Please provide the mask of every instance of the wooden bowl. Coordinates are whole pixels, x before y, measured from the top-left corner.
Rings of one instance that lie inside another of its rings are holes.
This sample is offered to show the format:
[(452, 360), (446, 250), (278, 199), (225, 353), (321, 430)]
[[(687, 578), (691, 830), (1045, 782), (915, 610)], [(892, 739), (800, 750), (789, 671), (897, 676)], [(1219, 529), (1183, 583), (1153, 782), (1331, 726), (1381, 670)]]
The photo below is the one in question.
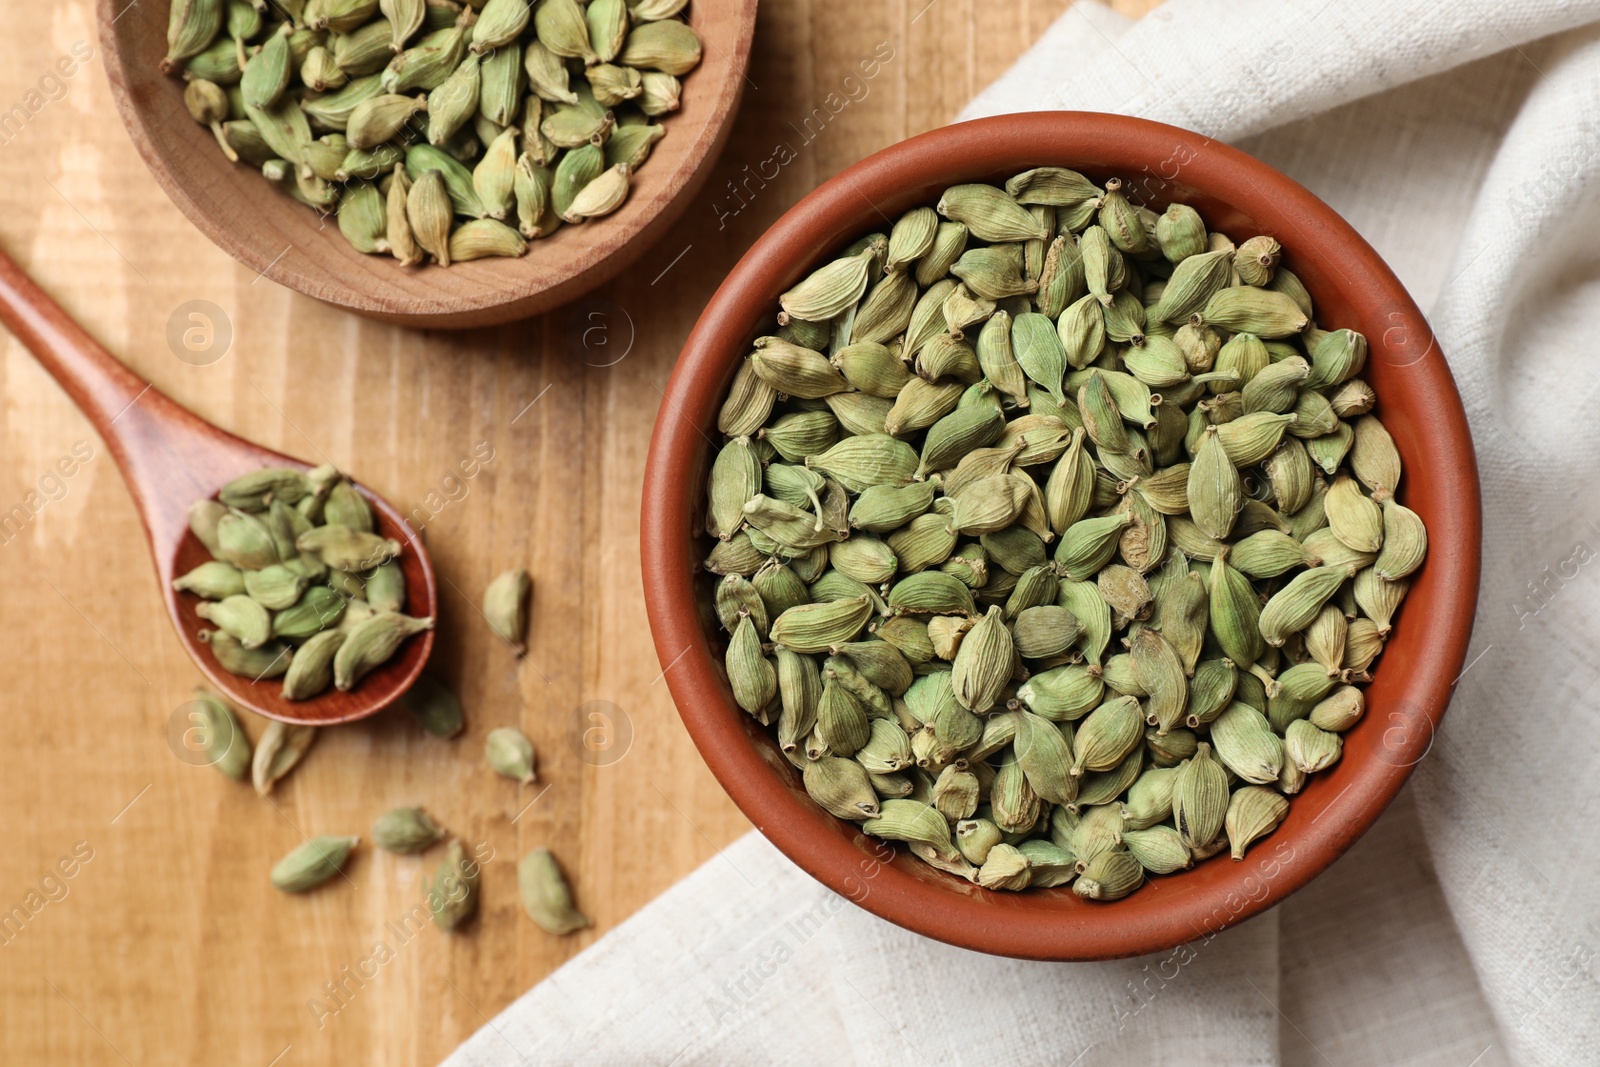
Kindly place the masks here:
[(704, 183), (727, 138), (743, 90), (755, 20), (756, 0), (700, 0), (686, 14), (704, 43), (702, 63), (685, 77), (681, 108), (662, 119), (667, 131), (635, 178), (627, 203), (612, 216), (561, 228), (553, 236), (533, 242), (523, 258), (480, 260), (448, 267), (401, 268), (391, 257), (361, 255), (315, 213), (272, 188), (254, 168), (226, 160), (208, 130), (191, 120), (183, 104), (183, 81), (163, 75), (157, 67), (166, 50), (166, 4), (97, 0), (101, 42), (113, 97), (138, 151), (166, 194), (210, 240), (253, 270), (291, 289), (368, 316), (420, 328), (472, 328), (525, 318), (570, 301), (608, 281), (643, 255), (681, 216)]
[[(1105, 114), (1058, 112), (996, 117), (935, 130), (877, 153), (821, 186), (778, 220), (728, 275), (686, 343), (660, 409), (647, 468), (642, 519), (643, 578), (654, 641), (680, 714), (707, 764), (745, 814), (785, 854), (823, 883), (888, 921), (952, 944), (1006, 956), (1056, 961), (1113, 958), (1160, 951), (1203, 937), (1265, 910), (1324, 870), (1374, 822), (1428, 750), (1465, 657), (1479, 585), (1480, 493), (1467, 420), (1451, 375), (1422, 314), (1387, 266), (1348, 224), (1299, 184), (1238, 150), (1179, 128)], [(1372, 349), (1365, 373), (1407, 469), (1401, 496), (1427, 523), (1431, 547), (1367, 691), (1367, 713), (1345, 736), (1344, 757), (1293, 798), (1286, 823), (1236, 862), (1224, 853), (1180, 874), (1155, 878), (1121, 902), (1089, 902), (1065, 888), (993, 893), (894, 851), (815, 805), (768, 731), (735, 706), (722, 665), (723, 649), (701, 564), (711, 543), (699, 530), (716, 416), (734, 371), (775, 311), (777, 296), (826, 256), (959, 181), (996, 181), (1038, 164), (1074, 167), (1098, 180), (1120, 175), (1134, 198), (1160, 210), (1173, 200), (1193, 204), (1213, 228), (1237, 237), (1271, 234), (1315, 298), (1320, 325), (1361, 330)]]

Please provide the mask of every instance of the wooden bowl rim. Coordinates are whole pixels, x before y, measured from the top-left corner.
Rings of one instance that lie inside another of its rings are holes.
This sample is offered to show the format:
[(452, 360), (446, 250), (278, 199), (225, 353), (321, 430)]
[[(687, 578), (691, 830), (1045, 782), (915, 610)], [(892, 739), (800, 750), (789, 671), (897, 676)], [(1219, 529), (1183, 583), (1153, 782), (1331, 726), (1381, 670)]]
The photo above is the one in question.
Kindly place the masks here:
[[(1378, 254), (1335, 212), (1298, 183), (1235, 148), (1183, 129), (1134, 118), (1086, 112), (1046, 112), (982, 119), (931, 131), (878, 152), (823, 184), (778, 220), (743, 257), (711, 300), (683, 349), (659, 411), (644, 480), (641, 543), (646, 604), (660, 662), (684, 724), (710, 769), (748, 818), (787, 856), (822, 883), (896, 925), (972, 950), (1041, 961), (1107, 959), (1167, 950), (1261, 913), (1326, 869), (1376, 820), (1427, 752), (1466, 656), (1478, 590), (1481, 525), (1479, 486), (1470, 432), (1454, 381), (1422, 313)], [(726, 385), (780, 294), (821, 257), (952, 183), (989, 179), (1043, 164), (1123, 176), (1150, 201), (1194, 199), (1233, 207), (1233, 218), (1277, 238), (1332, 325), (1365, 329), (1373, 348), (1367, 371), (1409, 473), (1400, 493), (1428, 524), (1431, 547), (1369, 688), (1367, 716), (1346, 735), (1345, 757), (1294, 798), (1286, 823), (1236, 863), (1223, 854), (1180, 874), (1152, 880), (1121, 902), (1082, 901), (1065, 888), (1012, 894), (991, 892), (935, 870), (902, 852), (884, 863), (881, 845), (811, 802), (766, 731), (733, 703), (697, 580), (705, 544), (697, 536), (707, 452)]]

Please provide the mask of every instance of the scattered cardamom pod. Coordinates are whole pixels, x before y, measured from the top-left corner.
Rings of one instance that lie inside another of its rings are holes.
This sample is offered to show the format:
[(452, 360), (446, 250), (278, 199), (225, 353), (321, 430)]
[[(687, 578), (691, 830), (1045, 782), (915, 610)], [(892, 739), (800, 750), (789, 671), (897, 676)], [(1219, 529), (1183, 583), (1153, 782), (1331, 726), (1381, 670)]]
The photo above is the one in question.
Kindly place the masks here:
[(372, 838), (375, 846), (386, 851), (404, 854), (421, 852), (443, 838), (445, 831), (432, 820), (422, 808), (412, 807), (391, 810), (378, 818), (372, 828)]
[(460, 840), (452, 840), (448, 846), (446, 858), (436, 870), (434, 877), (427, 887), (427, 899), (434, 924), (441, 930), (453, 931), (477, 911), (481, 866), (473, 859), (468, 859)]
[(320, 835), (306, 841), (289, 853), (273, 867), (270, 876), (273, 886), (283, 892), (298, 893), (309, 891), (338, 875), (359, 838), (328, 835)]
[(195, 698), (191, 705), (192, 732), (207, 763), (229, 778), (241, 782), (250, 772), (252, 761), (252, 747), (249, 739), (233, 710), (226, 700), (204, 689), (197, 689)]
[(400, 699), (401, 704), (423, 727), (432, 736), (446, 739), (458, 735), (464, 728), (464, 718), (460, 702), (456, 695), (429, 672), (424, 671)]
[(525, 570), (515, 567), (496, 576), (485, 590), (483, 601), (483, 613), (493, 632), (511, 645), (518, 656), (526, 652), (527, 613), (531, 594), (531, 578)]
[(486, 739), (485, 754), (490, 767), (501, 776), (526, 784), (536, 781), (535, 752), (531, 741), (516, 728), (502, 727), (491, 731)]
[(518, 867), (519, 894), (525, 910), (538, 925), (551, 934), (564, 935), (591, 925), (591, 921), (578, 910), (573, 902), (570, 888), (553, 854), (547, 849), (540, 848), (531, 852), (520, 861)]
[(316, 728), (312, 726), (292, 725), (273, 719), (267, 725), (256, 745), (251, 764), (252, 781), (258, 794), (264, 796), (271, 792), (277, 781), (288, 774), (302, 759), (316, 737)]

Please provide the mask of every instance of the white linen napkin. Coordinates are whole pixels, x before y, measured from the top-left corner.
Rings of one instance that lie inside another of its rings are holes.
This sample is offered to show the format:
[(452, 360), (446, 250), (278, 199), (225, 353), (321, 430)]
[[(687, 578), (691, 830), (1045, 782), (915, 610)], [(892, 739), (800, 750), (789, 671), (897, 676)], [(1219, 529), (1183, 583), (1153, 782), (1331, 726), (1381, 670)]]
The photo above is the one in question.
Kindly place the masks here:
[(1485, 493), (1485, 574), (1470, 660), (1434, 749), (1389, 814), (1328, 873), (1275, 910), (1204, 942), (1145, 959), (1095, 964), (1040, 964), (992, 958), (935, 943), (881, 921), (826, 891), (751, 832), (518, 1000), (447, 1060), (452, 1067), (529, 1063), (660, 1064), (1121, 1064), (1556, 1065), (1600, 1063), (1600, 746), (1595, 745), (1600, 597), (1600, 495), (1593, 491), (1600, 458), (1600, 239), (1600, 0), (1174, 0), (1136, 24), (1087, 1), (1068, 11), (1015, 67), (971, 104), (962, 118), (1041, 108), (1098, 109), (1167, 121), (1236, 143), (1309, 187), (1348, 219), (1391, 264), (1426, 311), (1457, 378), (1473, 425)]

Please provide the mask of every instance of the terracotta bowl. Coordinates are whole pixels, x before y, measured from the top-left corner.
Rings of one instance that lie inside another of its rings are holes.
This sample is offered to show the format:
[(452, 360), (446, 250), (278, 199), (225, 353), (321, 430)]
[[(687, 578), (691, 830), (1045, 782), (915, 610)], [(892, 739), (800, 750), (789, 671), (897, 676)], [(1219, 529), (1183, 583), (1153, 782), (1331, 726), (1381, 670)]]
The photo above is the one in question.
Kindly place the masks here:
[(249, 268), (291, 289), (368, 316), (422, 328), (469, 328), (517, 320), (562, 305), (605, 283), (642, 256), (681, 217), (706, 179), (727, 138), (743, 90), (755, 20), (756, 0), (701, 0), (686, 12), (704, 43), (702, 64), (685, 77), (681, 109), (663, 118), (667, 131), (639, 172), (626, 204), (613, 215), (576, 226), (563, 226), (554, 236), (534, 242), (525, 257), (406, 269), (389, 257), (361, 255), (312, 211), (273, 189), (254, 168), (228, 162), (208, 131), (189, 118), (182, 99), (183, 82), (159, 73), (158, 64), (165, 53), (167, 4), (98, 0), (96, 7), (107, 71), (115, 103), (141, 156), (167, 195), (208, 238)]
[[(939, 940), (988, 953), (1047, 960), (1103, 959), (1155, 952), (1194, 940), (1264, 911), (1323, 871), (1374, 822), (1428, 750), (1467, 650), (1479, 579), (1480, 501), (1468, 424), (1451, 375), (1421, 313), (1389, 268), (1347, 223), (1300, 185), (1244, 153), (1184, 129), (1104, 114), (1062, 112), (1007, 116), (941, 128), (879, 152), (819, 187), (780, 219), (729, 274), (686, 343), (658, 416), (645, 480), (642, 543), (647, 604), (657, 651), (684, 723), (710, 768), (745, 814), (786, 855), (821, 882), (885, 919)], [(1121, 175), (1135, 197), (1158, 211), (1174, 200), (1194, 205), (1213, 228), (1237, 237), (1271, 234), (1314, 296), (1321, 326), (1362, 330), (1372, 345), (1366, 376), (1406, 465), (1401, 497), (1427, 522), (1432, 544), (1367, 692), (1368, 713), (1346, 736), (1343, 759), (1293, 798), (1287, 822), (1236, 863), (1224, 853), (1178, 875), (1155, 878), (1121, 902), (1088, 902), (1063, 889), (989, 892), (898, 851), (886, 864), (884, 845), (813, 804), (768, 732), (735, 705), (722, 668), (723, 649), (701, 563), (711, 544), (699, 529), (717, 411), (736, 367), (776, 308), (776, 297), (824, 257), (959, 181), (996, 181), (1038, 164), (1073, 167), (1098, 180)]]

